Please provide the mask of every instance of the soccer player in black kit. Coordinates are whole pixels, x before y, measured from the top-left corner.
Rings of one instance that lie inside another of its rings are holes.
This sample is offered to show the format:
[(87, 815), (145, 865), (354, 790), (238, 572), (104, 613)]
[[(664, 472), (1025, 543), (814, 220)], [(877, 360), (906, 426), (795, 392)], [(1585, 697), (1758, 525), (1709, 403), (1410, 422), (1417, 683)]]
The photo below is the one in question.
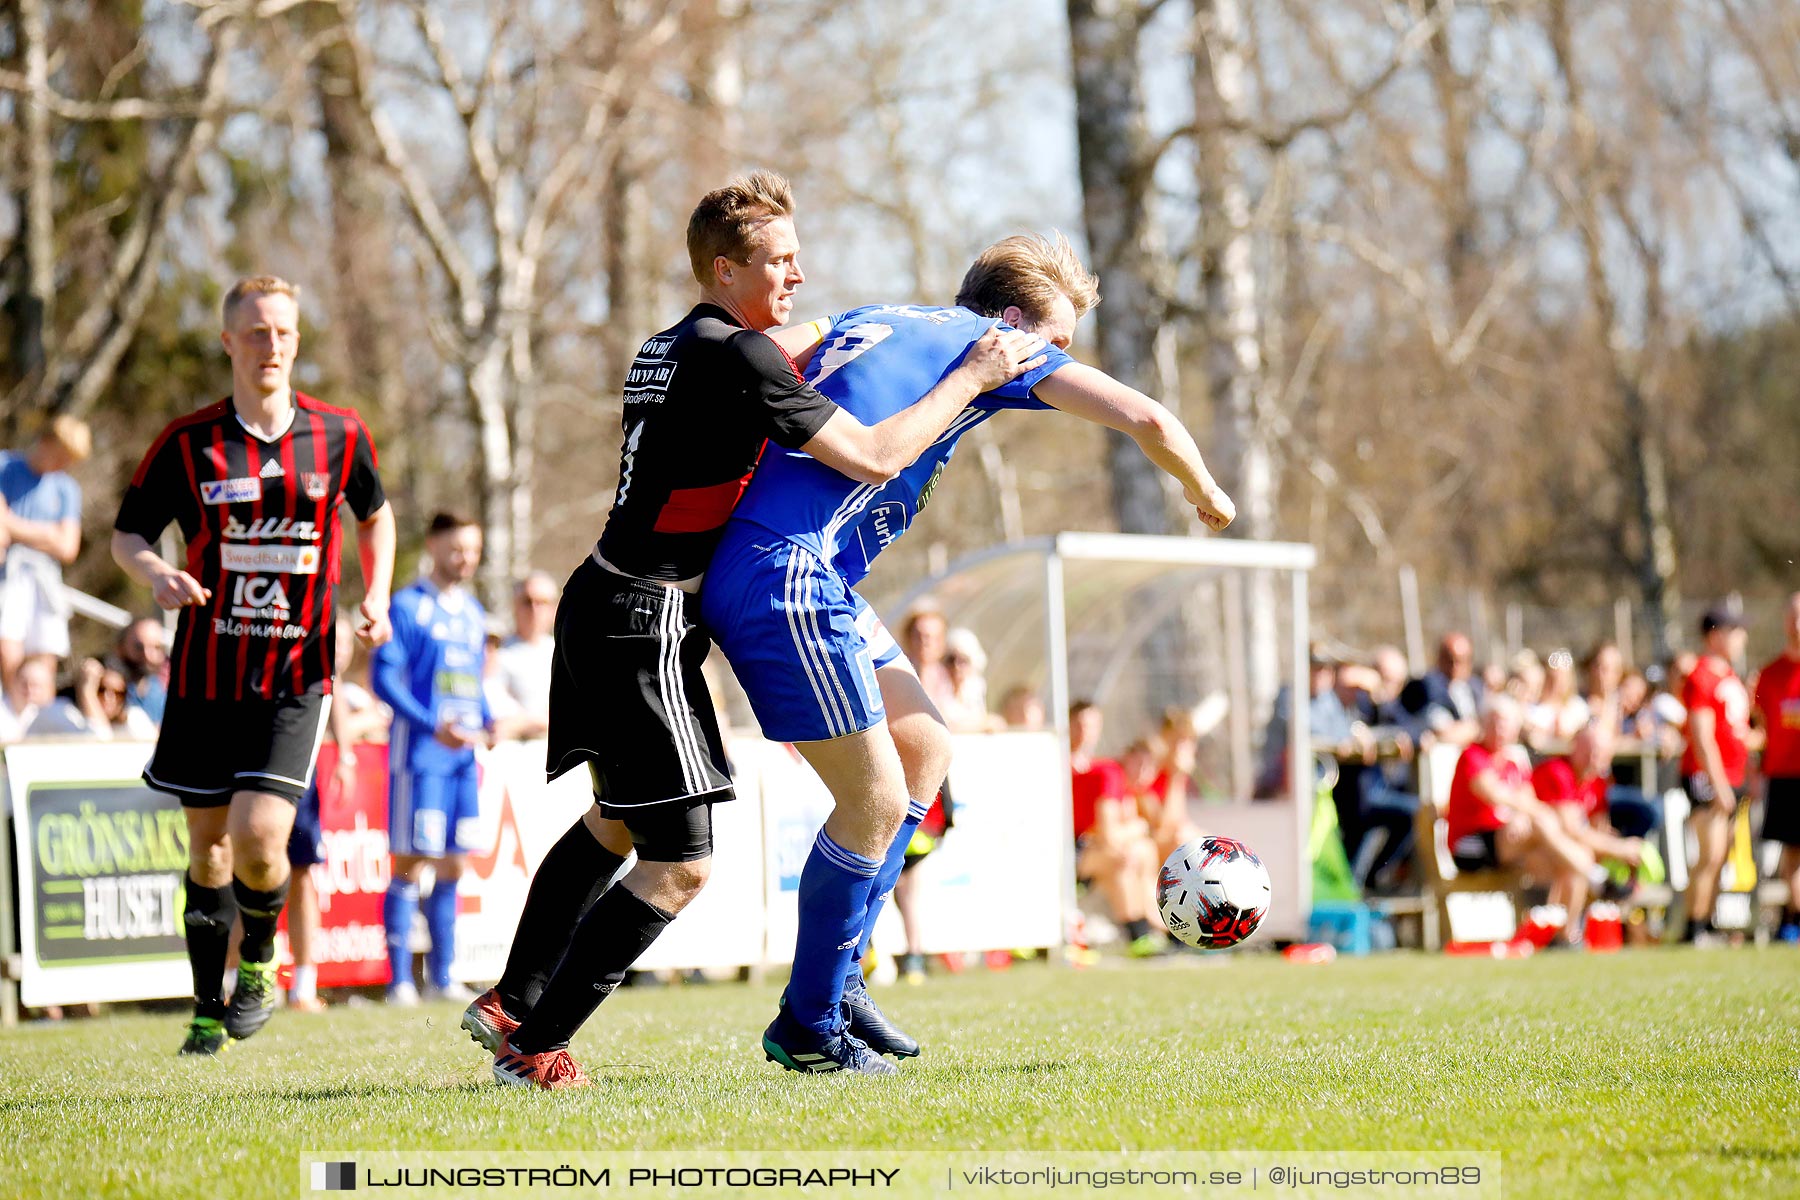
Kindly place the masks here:
[[(288, 383), (299, 344), (297, 289), (275, 276), (240, 280), (224, 298), (222, 342), (232, 363), (232, 396), (172, 422), (157, 438), (131, 480), (114, 525), (112, 555), (133, 579), (152, 590), (158, 606), (181, 613), (172, 654), (167, 706), (155, 752), (143, 775), (150, 787), (179, 797), (188, 822), (190, 860), (185, 884), (184, 921), (196, 1003), (181, 1054), (211, 1055), (264, 1026), (276, 1001), (274, 934), (290, 883), (286, 846), (297, 803), (309, 784), (328, 714), (335, 661), (334, 596), (341, 540), (340, 501), (355, 514), (365, 594), (357, 636), (371, 646), (385, 642), (396, 532), (376, 468), (375, 447), (359, 415), (293, 392)], [(152, 546), (171, 521), (180, 526), (187, 544), (185, 568), (164, 561)], [(229, 1007), (220, 996), (234, 918), (241, 919), (240, 964)]]
[[(791, 188), (781, 176), (759, 171), (704, 196), (689, 219), (689, 258), (704, 298), (681, 322), (645, 341), (625, 380), (622, 454), (617, 492), (603, 535), (566, 584), (557, 615), (547, 767), (551, 779), (585, 762), (592, 776), (596, 804), (551, 849), (537, 871), (502, 980), (468, 1007), (462, 1026), (495, 1056), (494, 1075), (503, 1084), (559, 1089), (589, 1082), (566, 1049), (570, 1037), (706, 880), (712, 849), (711, 805), (733, 798), (720, 735), (701, 667), (712, 640), (697, 622), (696, 591), (723, 529), (768, 441), (801, 450), (860, 482), (882, 483), (915, 460), (973, 398), (1034, 366), (1038, 338), (1009, 331), (991, 333), (918, 404), (875, 426), (866, 426), (812, 389), (768, 331), (785, 323), (801, 281)], [(639, 862), (617, 884), (607, 884), (634, 849)], [(846, 1038), (846, 1053), (869, 1054), (866, 1046)]]

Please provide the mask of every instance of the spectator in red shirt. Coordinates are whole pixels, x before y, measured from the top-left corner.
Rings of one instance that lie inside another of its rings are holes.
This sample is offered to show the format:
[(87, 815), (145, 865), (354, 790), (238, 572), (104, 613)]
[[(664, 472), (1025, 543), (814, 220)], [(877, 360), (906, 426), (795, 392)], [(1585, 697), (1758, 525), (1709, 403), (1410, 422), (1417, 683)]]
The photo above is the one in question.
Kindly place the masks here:
[(1784, 615), (1785, 641), (1784, 651), (1759, 671), (1753, 704), (1766, 738), (1762, 761), (1762, 773), (1765, 778), (1765, 807), (1762, 839), (1781, 843), (1782, 849), (1777, 873), (1788, 885), (1789, 900), (1778, 936), (1785, 942), (1800, 942), (1800, 853), (1800, 592), (1791, 596)]
[(1612, 781), (1613, 738), (1609, 727), (1592, 723), (1575, 732), (1567, 757), (1547, 758), (1533, 771), (1531, 783), (1536, 797), (1555, 812), (1569, 836), (1601, 858), (1614, 860), (1637, 872), (1641, 867), (1649, 882), (1659, 882), (1661, 861), (1645, 839), (1621, 836), (1609, 825), (1607, 797)]
[(1199, 833), (1189, 818), (1187, 802), (1196, 758), (1196, 739), (1182, 727), (1185, 714), (1173, 709), (1166, 713), (1157, 737), (1136, 740), (1120, 759), (1128, 792), (1139, 814), (1146, 823), (1155, 844), (1158, 863)]
[(1680, 768), (1691, 807), (1690, 823), (1700, 848), (1688, 896), (1687, 941), (1710, 934), (1720, 873), (1729, 852), (1732, 820), (1746, 779), (1750, 696), (1731, 665), (1743, 653), (1746, 637), (1741, 618), (1728, 608), (1716, 607), (1707, 611), (1699, 624), (1705, 650), (1683, 687), (1682, 700), (1687, 712), (1686, 743)]
[(1138, 814), (1118, 762), (1095, 756), (1104, 726), (1100, 709), (1090, 701), (1077, 701), (1070, 709), (1071, 764), (1077, 878), (1096, 886), (1107, 902), (1111, 917), (1127, 938), (1129, 952), (1136, 958), (1160, 953), (1166, 943), (1152, 926), (1150, 913), (1159, 861), (1147, 823)]
[[(1598, 887), (1606, 877), (1590, 851), (1570, 837), (1552, 808), (1538, 800), (1529, 783), (1518, 740), (1522, 722), (1521, 706), (1509, 696), (1497, 694), (1485, 698), (1481, 713), (1479, 738), (1462, 752), (1455, 772), (1445, 813), (1452, 858), (1461, 872), (1513, 868), (1550, 885), (1549, 901), (1576, 915), (1583, 910), (1590, 885)], [(1572, 938), (1578, 923), (1571, 919), (1564, 935)]]

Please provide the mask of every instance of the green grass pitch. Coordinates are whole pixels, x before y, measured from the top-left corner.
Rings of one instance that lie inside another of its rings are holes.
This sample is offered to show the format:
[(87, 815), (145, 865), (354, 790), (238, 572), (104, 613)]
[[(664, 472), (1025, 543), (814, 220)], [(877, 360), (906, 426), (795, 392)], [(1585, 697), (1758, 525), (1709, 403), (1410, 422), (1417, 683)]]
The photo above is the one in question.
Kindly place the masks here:
[(611, 998), (573, 1046), (597, 1082), (587, 1091), (547, 1094), (495, 1088), (482, 1053), (458, 1030), (454, 1006), (338, 1008), (318, 1017), (279, 1012), (264, 1033), (213, 1061), (177, 1060), (181, 1018), (138, 1015), (21, 1029), (0, 1035), (0, 1124), (7, 1132), (3, 1195), (255, 1197), (292, 1195), (302, 1149), (858, 1149), (1500, 1150), (1506, 1196), (1779, 1196), (1800, 1194), (1800, 952), (1776, 948), (1729, 952), (1643, 951), (1604, 958), (1570, 953), (1508, 963), (1402, 955), (1305, 967), (1262, 956), (1064, 971), (1036, 964), (878, 991), (889, 1012), (926, 1042), (926, 1054), (889, 1081), (796, 1077), (762, 1060), (757, 1039), (775, 1004), (773, 985), (627, 989)]

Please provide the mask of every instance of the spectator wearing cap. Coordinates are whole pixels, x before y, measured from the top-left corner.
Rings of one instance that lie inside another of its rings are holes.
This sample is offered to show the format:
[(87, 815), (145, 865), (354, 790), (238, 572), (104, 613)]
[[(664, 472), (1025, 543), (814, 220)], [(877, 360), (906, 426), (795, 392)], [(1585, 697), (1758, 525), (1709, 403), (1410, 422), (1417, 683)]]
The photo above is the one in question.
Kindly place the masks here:
[(169, 661), (165, 630), (160, 622), (152, 618), (140, 618), (122, 630), (114, 651), (126, 679), (128, 702), (145, 713), (153, 724), (160, 725), (166, 702)]
[(1472, 642), (1465, 633), (1451, 631), (1440, 640), (1436, 667), (1419, 680), (1422, 703), (1409, 706), (1423, 713), (1426, 725), (1439, 740), (1466, 746), (1480, 734), (1479, 707), (1486, 693), (1486, 684), (1475, 674)]
[(511, 736), (525, 738), (542, 736), (547, 732), (554, 647), (554, 621), (560, 593), (554, 578), (544, 571), (534, 571), (516, 583), (513, 594), (514, 633), (490, 653), (499, 690), (511, 701), (501, 706), (522, 718), (509, 726)]
[[(1341, 759), (1362, 761), (1373, 746), (1367, 728), (1352, 718), (1337, 689), (1338, 657), (1316, 642), (1309, 649), (1310, 668), (1307, 718), (1310, 737), (1315, 751), (1332, 753)], [(1277, 693), (1274, 710), (1265, 732), (1262, 767), (1254, 790), (1259, 797), (1283, 796), (1288, 786), (1288, 758), (1293, 707), (1291, 688), (1285, 685)]]
[(1791, 595), (1784, 613), (1784, 649), (1758, 672), (1753, 706), (1766, 736), (1761, 769), (1765, 780), (1763, 839), (1781, 845), (1778, 875), (1788, 886), (1789, 898), (1778, 935), (1785, 942), (1800, 942), (1800, 592)]
[(1689, 824), (1696, 836), (1699, 851), (1688, 894), (1688, 924), (1684, 937), (1690, 941), (1710, 941), (1714, 930), (1712, 919), (1721, 871), (1729, 853), (1733, 815), (1742, 800), (1748, 762), (1750, 695), (1731, 665), (1743, 654), (1746, 636), (1741, 617), (1728, 607), (1716, 606), (1705, 613), (1699, 623), (1704, 650), (1681, 691), (1687, 715), (1686, 741), (1680, 769), (1690, 804)]
[(62, 568), (77, 559), (80, 543), (81, 493), (67, 469), (89, 457), (92, 439), (86, 424), (74, 418), (60, 415), (44, 427), (24, 454), (0, 450), (0, 576), (0, 685), (9, 682), (25, 657), (44, 653), (60, 659), (69, 655), (69, 604), (63, 587)]

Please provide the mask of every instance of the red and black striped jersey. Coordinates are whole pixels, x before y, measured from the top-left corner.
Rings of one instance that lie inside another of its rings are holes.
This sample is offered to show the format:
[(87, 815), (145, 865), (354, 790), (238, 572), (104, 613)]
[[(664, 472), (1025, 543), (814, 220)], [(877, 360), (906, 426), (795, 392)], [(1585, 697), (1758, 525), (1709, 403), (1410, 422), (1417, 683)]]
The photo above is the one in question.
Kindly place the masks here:
[(626, 378), (623, 400), (623, 444), (618, 489), (597, 550), (611, 565), (632, 576), (674, 582), (703, 574), (728, 519), (748, 484), (767, 440), (795, 450), (813, 438), (839, 406), (809, 386), (781, 348), (764, 334), (744, 328), (724, 308), (702, 303), (677, 324), (644, 342)]
[(228, 398), (172, 423), (158, 436), (136, 471), (122, 501), (114, 528), (155, 541), (172, 520), (180, 526), (187, 543), (185, 570), (212, 594), (207, 603), (182, 609), (171, 658), (169, 694), (186, 699), (238, 699), (330, 691), (335, 665), (334, 592), (339, 576), (341, 532), (337, 506), (345, 501), (359, 520), (367, 520), (385, 504), (372, 437), (358, 413), (296, 393), (294, 418), (287, 432), (269, 442), (249, 432)]

